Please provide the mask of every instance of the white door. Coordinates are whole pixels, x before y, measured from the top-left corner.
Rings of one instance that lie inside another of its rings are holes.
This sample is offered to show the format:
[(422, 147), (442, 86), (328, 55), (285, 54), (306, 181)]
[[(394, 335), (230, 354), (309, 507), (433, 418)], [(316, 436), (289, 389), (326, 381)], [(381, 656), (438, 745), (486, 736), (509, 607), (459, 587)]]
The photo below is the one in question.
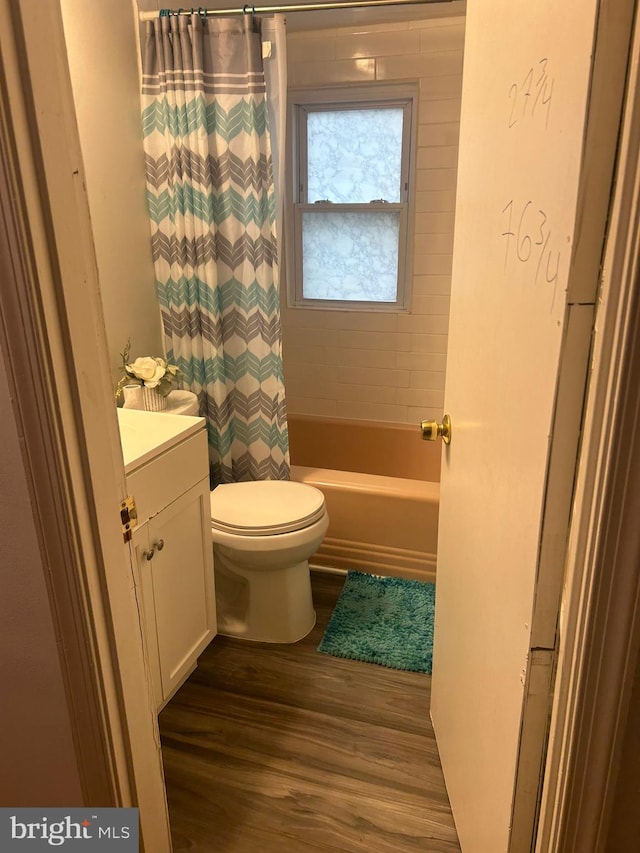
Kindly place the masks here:
[[(612, 145), (600, 145), (594, 158), (585, 144), (595, 30), (599, 3), (595, 0), (538, 0), (533, 4), (506, 0), (468, 0), (450, 328), (445, 409), (452, 417), (453, 439), (443, 454), (431, 714), (455, 821), (464, 853), (506, 853), (509, 847), (515, 784), (523, 722), (528, 725), (528, 695), (537, 695), (536, 713), (546, 713), (546, 696), (555, 634), (559, 588), (593, 310), (599, 246), (595, 245), (595, 268), (575, 282), (576, 254), (581, 243), (586, 161), (591, 181), (610, 162)], [(529, 793), (535, 807), (538, 765), (533, 761)]]

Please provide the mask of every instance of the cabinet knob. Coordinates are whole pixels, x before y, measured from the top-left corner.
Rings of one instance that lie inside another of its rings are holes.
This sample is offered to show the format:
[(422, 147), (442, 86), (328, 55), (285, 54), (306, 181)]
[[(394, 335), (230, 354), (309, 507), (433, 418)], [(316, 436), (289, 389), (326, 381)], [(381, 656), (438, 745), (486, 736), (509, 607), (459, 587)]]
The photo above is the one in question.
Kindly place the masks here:
[(165, 544), (163, 539), (159, 539), (155, 546), (155, 547), (157, 551), (161, 551), (164, 547), (164, 543)]
[(155, 547), (152, 547), (151, 549), (143, 551), (143, 555), (147, 561), (149, 561), (153, 558), (155, 551)]

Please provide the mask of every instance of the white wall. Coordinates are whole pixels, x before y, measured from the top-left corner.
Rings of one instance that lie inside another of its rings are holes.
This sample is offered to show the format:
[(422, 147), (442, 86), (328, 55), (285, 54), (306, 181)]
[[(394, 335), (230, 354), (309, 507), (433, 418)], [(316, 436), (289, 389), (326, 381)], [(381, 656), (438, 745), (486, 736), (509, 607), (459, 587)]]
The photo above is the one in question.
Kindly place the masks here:
[(410, 313), (342, 312), (283, 307), (283, 349), (288, 408), (290, 412), (406, 423), (442, 416), (446, 360), (464, 35), (464, 18), (456, 17), (399, 23), (288, 33), (289, 85), (298, 87), (407, 79), (419, 81), (420, 94), (412, 307)]
[(83, 157), (111, 366), (115, 374), (121, 362), (119, 355), (130, 336), (132, 343), (132, 355), (159, 355), (163, 351), (159, 311), (156, 299), (149, 226), (145, 201), (144, 166), (140, 112), (136, 27), (131, 0), (61, 0), (69, 64)]

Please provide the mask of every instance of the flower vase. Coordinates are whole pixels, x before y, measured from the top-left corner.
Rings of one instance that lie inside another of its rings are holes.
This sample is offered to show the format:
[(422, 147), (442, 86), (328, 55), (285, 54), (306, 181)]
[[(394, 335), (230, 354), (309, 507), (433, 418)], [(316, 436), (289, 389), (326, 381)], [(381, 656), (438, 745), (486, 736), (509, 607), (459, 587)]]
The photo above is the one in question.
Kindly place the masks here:
[(142, 403), (145, 411), (160, 412), (166, 410), (167, 406), (167, 397), (162, 395), (154, 388), (149, 388), (142, 385), (141, 390)]

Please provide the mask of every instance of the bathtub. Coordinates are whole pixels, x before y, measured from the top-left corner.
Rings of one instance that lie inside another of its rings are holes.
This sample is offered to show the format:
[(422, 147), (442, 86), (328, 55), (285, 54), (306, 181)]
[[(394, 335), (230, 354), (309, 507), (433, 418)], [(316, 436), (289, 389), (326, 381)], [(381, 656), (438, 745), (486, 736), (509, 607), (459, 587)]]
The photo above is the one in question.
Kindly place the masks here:
[(291, 459), (291, 479), (318, 487), (324, 494), (330, 519), (328, 532), (319, 550), (309, 561), (313, 567), (356, 570), (435, 582), (439, 494), (440, 444), (422, 441), (417, 427), (402, 425), (289, 415), (289, 428)]

